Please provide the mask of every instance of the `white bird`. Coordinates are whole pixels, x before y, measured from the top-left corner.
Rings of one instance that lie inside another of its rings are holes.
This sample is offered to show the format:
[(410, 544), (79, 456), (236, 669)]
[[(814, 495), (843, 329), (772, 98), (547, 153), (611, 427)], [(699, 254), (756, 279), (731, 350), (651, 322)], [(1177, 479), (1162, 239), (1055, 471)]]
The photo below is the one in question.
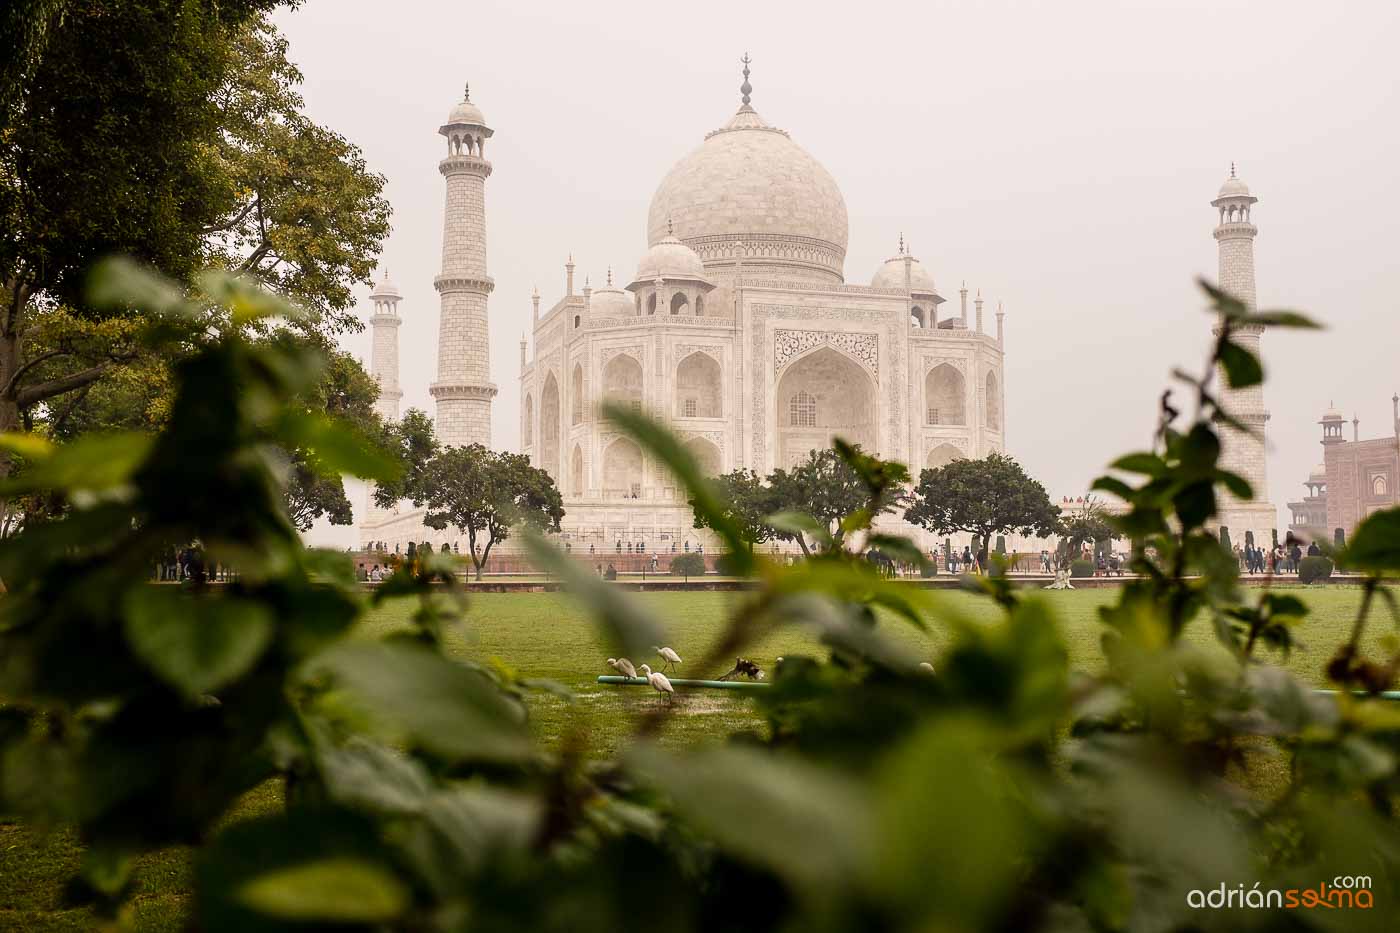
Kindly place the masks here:
[(635, 679), (638, 675), (636, 669), (630, 660), (623, 658), (609, 658), (606, 663), (619, 673), (631, 679)]
[(673, 667), (682, 663), (682, 659), (671, 647), (654, 647), (653, 650), (662, 658), (665, 663), (664, 667)]
[(668, 703), (675, 691), (673, 686), (667, 677), (659, 672), (653, 672), (648, 665), (643, 664), (640, 669), (646, 677), (649, 683), (661, 696), (665, 696)]

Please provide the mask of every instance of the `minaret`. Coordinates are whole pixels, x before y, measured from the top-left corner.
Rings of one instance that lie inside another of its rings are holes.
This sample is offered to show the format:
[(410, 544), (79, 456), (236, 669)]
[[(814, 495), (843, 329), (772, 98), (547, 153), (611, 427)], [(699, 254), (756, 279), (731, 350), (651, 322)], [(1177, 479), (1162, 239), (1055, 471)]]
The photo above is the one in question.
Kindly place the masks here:
[(480, 110), (469, 100), (469, 87), (438, 132), (447, 139), (448, 155), (438, 165), (446, 183), (441, 274), (433, 282), (440, 295), (440, 328), (438, 350), (438, 379), (429, 389), (436, 402), (436, 432), (444, 446), (464, 446), (475, 442), (491, 446), (491, 406), (498, 389), (490, 380), (487, 302), (494, 285), (486, 270), (485, 182), (492, 172), (492, 164), (484, 158), (484, 142), (493, 135)]
[(968, 321), (967, 302), (968, 291), (964, 280), (960, 289), (960, 306), (961, 304), (960, 319), (962, 328), (966, 329)]
[(980, 287), (977, 291), (975, 300), (976, 326), (976, 330), (978, 334), (982, 334), (984, 329), (983, 326), (983, 299), (980, 293)]
[(996, 314), (997, 324), (997, 345), (1004, 348), (1004, 322), (1005, 314), (1002, 301), (999, 301)]
[[(1220, 524), (1229, 527), (1234, 540), (1242, 540), (1244, 530), (1253, 531), (1256, 541), (1269, 541), (1271, 531), (1277, 527), (1277, 511), (1269, 501), (1266, 464), (1266, 425), (1270, 416), (1265, 407), (1262, 384), (1234, 390), (1225, 384), (1222, 373), (1218, 398), (1225, 410), (1249, 428), (1249, 434), (1221, 425), (1220, 432), (1222, 447), (1221, 466), (1245, 478), (1253, 489), (1254, 501), (1242, 503), (1227, 495), (1221, 505)], [(1258, 231), (1251, 221), (1252, 205), (1258, 201), (1237, 174), (1232, 162), (1230, 174), (1211, 203), (1218, 211), (1218, 223), (1214, 231), (1219, 253), (1219, 287), (1253, 311), (1256, 306), (1254, 259), (1254, 240)], [(1262, 325), (1248, 325), (1234, 329), (1235, 341), (1262, 359), (1261, 350)]]
[(374, 309), (370, 322), (372, 330), (371, 373), (379, 384), (379, 395), (375, 405), (380, 417), (388, 421), (397, 421), (399, 417), (399, 403), (403, 395), (399, 381), (398, 331), (401, 321), (398, 310), (398, 304), (402, 297), (398, 288), (391, 282), (386, 269), (381, 281), (370, 296)]

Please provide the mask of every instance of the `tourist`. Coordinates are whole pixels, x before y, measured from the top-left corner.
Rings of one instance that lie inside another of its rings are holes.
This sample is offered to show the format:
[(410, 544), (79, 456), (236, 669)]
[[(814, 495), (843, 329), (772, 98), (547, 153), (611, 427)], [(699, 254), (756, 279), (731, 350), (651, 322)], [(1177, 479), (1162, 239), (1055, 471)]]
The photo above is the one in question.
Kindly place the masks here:
[(1312, 557), (1322, 556), (1322, 552), (1316, 541), (1310, 543), (1307, 553), (1307, 556)]
[(965, 570), (976, 573), (977, 569), (973, 564), (974, 558), (970, 546), (965, 546), (961, 558), (961, 562)]
[(1303, 555), (1301, 548), (1297, 542), (1295, 541), (1289, 553), (1290, 565), (1290, 571), (1296, 574), (1299, 572), (1301, 560)]
[(1041, 569), (1043, 573), (1048, 574), (1052, 572), (1051, 561), (1048, 550), (1043, 549), (1040, 553)]

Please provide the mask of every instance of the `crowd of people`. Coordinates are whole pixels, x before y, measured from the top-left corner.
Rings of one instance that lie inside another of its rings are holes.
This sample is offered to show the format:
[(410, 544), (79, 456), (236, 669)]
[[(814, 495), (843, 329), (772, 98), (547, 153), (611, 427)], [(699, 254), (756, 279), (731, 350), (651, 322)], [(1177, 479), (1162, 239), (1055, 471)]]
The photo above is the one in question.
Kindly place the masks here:
[(1242, 574), (1298, 574), (1304, 557), (1322, 556), (1322, 552), (1316, 542), (1310, 543), (1305, 554), (1299, 542), (1290, 536), (1285, 544), (1275, 543), (1273, 547), (1268, 549), (1247, 544), (1242, 548), (1237, 545), (1232, 549)]

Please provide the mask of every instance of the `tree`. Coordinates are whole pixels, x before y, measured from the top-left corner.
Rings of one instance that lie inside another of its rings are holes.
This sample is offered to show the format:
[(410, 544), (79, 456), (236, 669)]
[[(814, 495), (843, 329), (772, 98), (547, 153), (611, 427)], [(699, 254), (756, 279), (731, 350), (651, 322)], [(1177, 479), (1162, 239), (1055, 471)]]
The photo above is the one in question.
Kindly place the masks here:
[[(898, 491), (908, 480), (908, 471), (903, 466), (869, 458), (856, 446), (810, 451), (807, 459), (789, 471), (778, 468), (768, 478), (771, 511), (784, 517), (774, 525), (774, 538), (797, 542), (804, 554), (810, 556), (813, 546), (827, 550), (839, 550), (849, 529), (846, 519), (859, 513), (865, 525), (881, 514), (892, 511), (901, 504), (902, 494)], [(896, 469), (902, 472), (872, 504), (870, 478), (862, 475), (860, 465), (878, 462), (885, 469)], [(804, 522), (803, 516), (812, 518), (812, 523)]]
[(704, 556), (695, 552), (687, 552), (675, 556), (670, 563), (670, 574), (683, 576), (687, 581), (690, 575), (703, 576), (707, 570)]
[(425, 525), (441, 530), (450, 526), (467, 535), (469, 550), (478, 581), (493, 546), (508, 537), (513, 526), (525, 525), (541, 530), (558, 531), (564, 514), (561, 497), (548, 473), (530, 465), (527, 455), (494, 452), (477, 443), (461, 447), (448, 447), (426, 464), (413, 492), (414, 505), (426, 505)]
[[(148, 326), (171, 301), (95, 308), (81, 300), (87, 269), (102, 256), (125, 253), (153, 265), (188, 290), (210, 265), (244, 273), (310, 308), (308, 314), (284, 317), (304, 332), (327, 336), (358, 325), (349, 313), (352, 284), (366, 281), (389, 223), (382, 178), (367, 171), (357, 148), (300, 115), (301, 99), (292, 90), (301, 77), (285, 58), (285, 44), (262, 15), (279, 4), (271, 0), (69, 0), (63, 3), (28, 0), (0, 16), (0, 35), (17, 38), (17, 60), (0, 69), (0, 433), (52, 418), (62, 422), (93, 384), (130, 365), (161, 382), (152, 359), (177, 359), (191, 348), (192, 335), (152, 348)], [(266, 333), (280, 325), (267, 318), (245, 325)], [(13, 458), (0, 453), (0, 475), (8, 475)], [(124, 423), (133, 410), (112, 410)], [(204, 308), (213, 317), (231, 311)]]
[(403, 499), (412, 499), (418, 490), (423, 488), (424, 472), (440, 451), (440, 445), (435, 436), (433, 420), (424, 411), (411, 408), (406, 411), (399, 422), (386, 424), (383, 428), (384, 444), (403, 468), (395, 481), (377, 483), (374, 488), (374, 502), (381, 508), (391, 508)]
[[(717, 488), (718, 496), (725, 506), (724, 517), (738, 527), (751, 553), (755, 546), (779, 534), (765, 519), (775, 511), (772, 491), (753, 470), (739, 469), (717, 477), (713, 481)], [(712, 528), (712, 524), (703, 511), (697, 508), (693, 499), (689, 503), (695, 511), (694, 527), (698, 529)]]
[(1059, 531), (1068, 559), (1077, 559), (1082, 552), (1084, 543), (1089, 542), (1096, 544), (1113, 540), (1117, 536), (1108, 521), (1101, 504), (1097, 500), (1090, 499), (1082, 510), (1077, 511), (1070, 519), (1062, 519), (1062, 527)]
[(997, 533), (1047, 537), (1061, 532), (1061, 518), (1042, 485), (1028, 476), (1013, 458), (994, 451), (982, 460), (955, 460), (940, 468), (924, 470), (913, 496), (913, 503), (905, 514), (905, 519), (938, 535), (959, 532), (976, 534), (984, 543)]

